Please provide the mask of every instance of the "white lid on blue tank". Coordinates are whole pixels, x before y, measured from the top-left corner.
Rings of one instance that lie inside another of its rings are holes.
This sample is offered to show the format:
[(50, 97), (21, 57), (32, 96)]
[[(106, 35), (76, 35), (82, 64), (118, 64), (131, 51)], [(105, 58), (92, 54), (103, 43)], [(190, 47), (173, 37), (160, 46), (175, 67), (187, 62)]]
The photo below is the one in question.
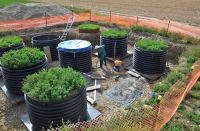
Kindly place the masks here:
[(64, 41), (58, 44), (58, 48), (57, 46), (58, 51), (69, 52), (84, 52), (92, 49), (92, 46), (90, 42), (83, 40), (67, 40), (69, 41)]

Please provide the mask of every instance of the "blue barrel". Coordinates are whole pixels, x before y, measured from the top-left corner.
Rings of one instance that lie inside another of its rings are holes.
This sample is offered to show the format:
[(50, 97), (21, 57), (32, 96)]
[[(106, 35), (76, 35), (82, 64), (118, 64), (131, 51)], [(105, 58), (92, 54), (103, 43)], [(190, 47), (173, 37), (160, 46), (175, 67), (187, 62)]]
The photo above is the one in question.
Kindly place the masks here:
[(91, 72), (92, 64), (92, 46), (90, 42), (82, 40), (69, 40), (67, 41), (66, 41), (59, 43), (57, 48), (59, 53), (60, 66), (63, 67), (70, 67), (79, 72), (84, 73)]

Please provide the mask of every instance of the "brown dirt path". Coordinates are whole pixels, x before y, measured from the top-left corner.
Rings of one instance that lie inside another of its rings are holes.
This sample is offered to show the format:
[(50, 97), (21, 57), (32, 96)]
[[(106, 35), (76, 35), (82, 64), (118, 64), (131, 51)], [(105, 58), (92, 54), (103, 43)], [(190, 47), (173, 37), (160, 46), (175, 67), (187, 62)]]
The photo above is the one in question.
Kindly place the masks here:
[(110, 11), (110, 10), (117, 13), (131, 15), (138, 16), (151, 17), (160, 19), (165, 20), (171, 20), (190, 24), (200, 26), (200, 10), (199, 6), (200, 4), (200, 0), (122, 0), (124, 1), (118, 0), (58, 0), (54, 1), (50, 0), (36, 0), (34, 1), (41, 2), (45, 2), (64, 5), (72, 5), (80, 7), (88, 8), (94, 10), (101, 10)]

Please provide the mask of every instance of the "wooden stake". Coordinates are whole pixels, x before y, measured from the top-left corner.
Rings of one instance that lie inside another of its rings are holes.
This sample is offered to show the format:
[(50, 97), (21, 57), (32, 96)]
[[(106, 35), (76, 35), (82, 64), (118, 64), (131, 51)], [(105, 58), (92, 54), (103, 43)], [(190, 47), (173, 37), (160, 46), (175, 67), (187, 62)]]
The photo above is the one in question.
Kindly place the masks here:
[(170, 25), (170, 20), (169, 20), (167, 30), (168, 33)]

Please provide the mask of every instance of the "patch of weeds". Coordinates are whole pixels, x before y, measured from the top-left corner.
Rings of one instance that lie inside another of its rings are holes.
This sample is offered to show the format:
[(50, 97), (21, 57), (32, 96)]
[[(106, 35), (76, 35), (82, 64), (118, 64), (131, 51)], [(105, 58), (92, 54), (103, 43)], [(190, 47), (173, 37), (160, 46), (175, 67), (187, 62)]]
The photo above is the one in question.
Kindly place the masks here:
[(157, 97), (154, 97), (150, 99), (145, 101), (145, 104), (148, 105), (154, 105), (159, 103), (159, 101)]
[(181, 34), (176, 32), (168, 32), (169, 35), (168, 35), (170, 39), (174, 42), (178, 42), (179, 41), (183, 39), (181, 38), (183, 38)]
[(197, 123), (195, 124), (200, 124), (200, 114), (197, 113), (193, 111), (191, 112), (186, 113), (186, 118), (187, 118), (191, 121)]
[(197, 98), (195, 99), (200, 99), (200, 91), (193, 90), (195, 91), (191, 91), (188, 93), (188, 97)]
[(78, 14), (83, 13), (90, 13), (91, 11), (91, 10), (83, 8), (77, 7), (66, 6), (66, 8), (73, 12), (74, 13)]
[(168, 37), (169, 37), (169, 33), (168, 33), (167, 29), (161, 29), (158, 34), (161, 36)]
[(177, 81), (178, 80), (184, 77), (184, 74), (180, 72), (178, 71), (180, 70), (176, 70), (171, 72), (170, 71), (169, 76), (168, 74), (166, 81), (167, 79), (168, 83), (171, 83), (169, 84), (174, 85)]
[(200, 39), (195, 38), (191, 36), (185, 35), (185, 36), (180, 33), (176, 32), (169, 32), (167, 29), (163, 28), (159, 30), (158, 30), (155, 28), (144, 26), (133, 26), (130, 28), (136, 32), (141, 32), (146, 33), (144, 32), (155, 34), (157, 34), (164, 37), (168, 37), (171, 41), (175, 42), (184, 41), (185, 44), (190, 44), (195, 45), (200, 44)]
[(168, 46), (166, 42), (162, 41), (147, 39), (143, 39), (138, 41), (137, 40), (136, 45), (137, 47), (146, 51), (150, 51), (157, 52), (162, 51), (168, 48)]
[(131, 29), (136, 32), (144, 32), (142, 33), (146, 32), (154, 34), (157, 34), (158, 32), (159, 31), (155, 28), (151, 28), (146, 26), (132, 26)]
[(198, 80), (195, 84), (192, 89), (199, 90), (200, 90), (200, 81)]
[(177, 111), (182, 113), (182, 112), (186, 111), (186, 107), (182, 104), (178, 107), (178, 110)]
[(196, 38), (189, 36), (185, 36), (184, 39), (185, 43), (190, 44), (191, 44), (195, 45), (200, 44), (200, 40), (196, 39)]
[(193, 46), (187, 49), (183, 54), (183, 57), (184, 55), (187, 59), (188, 64), (192, 64), (191, 65), (195, 63), (200, 57), (200, 45), (196, 46)]
[(156, 83), (153, 88), (154, 92), (155, 92), (163, 96), (164, 96), (164, 95), (169, 89), (172, 85), (173, 84), (166, 82), (168, 81), (161, 81), (163, 82)]
[(161, 130), (162, 131), (184, 131), (184, 125), (182, 124), (178, 124), (175, 122), (170, 122), (166, 124)]

